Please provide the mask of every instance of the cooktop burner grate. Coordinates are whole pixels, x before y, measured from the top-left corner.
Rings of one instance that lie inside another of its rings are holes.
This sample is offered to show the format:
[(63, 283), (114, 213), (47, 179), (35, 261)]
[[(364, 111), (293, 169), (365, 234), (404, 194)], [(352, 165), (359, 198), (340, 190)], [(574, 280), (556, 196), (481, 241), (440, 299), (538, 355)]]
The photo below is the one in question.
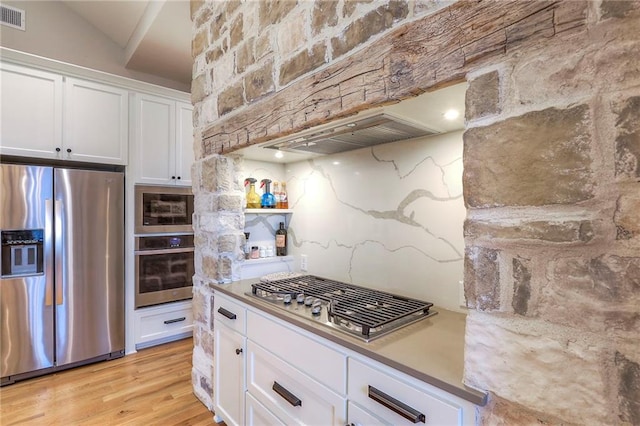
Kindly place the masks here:
[(350, 328), (352, 335), (354, 327), (367, 340), (376, 335), (421, 319), (430, 315), (429, 310), (433, 304), (388, 293), (311, 275), (302, 276), (252, 284), (252, 294), (258, 297), (267, 298), (279, 298), (289, 294), (294, 301), (299, 294), (312, 297), (327, 302), (327, 313), (328, 319), (334, 326)]

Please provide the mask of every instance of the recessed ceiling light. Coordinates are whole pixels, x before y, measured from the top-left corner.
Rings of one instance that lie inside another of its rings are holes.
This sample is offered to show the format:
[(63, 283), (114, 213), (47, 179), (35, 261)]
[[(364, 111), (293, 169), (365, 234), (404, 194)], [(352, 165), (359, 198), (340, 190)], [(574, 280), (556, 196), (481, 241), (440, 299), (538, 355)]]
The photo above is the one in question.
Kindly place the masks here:
[(333, 164), (334, 165), (338, 165), (341, 163), (338, 161), (333, 161), (332, 165)]
[(275, 156), (277, 158), (281, 158), (283, 157), (283, 153), (280, 151), (276, 151)]
[(454, 120), (459, 117), (459, 113), (457, 110), (453, 109), (448, 109), (443, 115), (445, 119), (450, 120)]

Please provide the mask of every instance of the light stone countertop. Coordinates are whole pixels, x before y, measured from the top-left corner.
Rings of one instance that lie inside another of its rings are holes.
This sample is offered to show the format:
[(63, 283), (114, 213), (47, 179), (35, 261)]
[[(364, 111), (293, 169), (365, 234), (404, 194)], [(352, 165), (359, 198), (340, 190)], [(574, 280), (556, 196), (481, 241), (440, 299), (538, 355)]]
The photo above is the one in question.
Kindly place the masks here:
[(438, 314), (414, 323), (367, 343), (333, 329), (319, 325), (313, 321), (279, 309), (274, 305), (246, 295), (251, 292), (251, 284), (258, 282), (258, 278), (214, 286), (214, 291), (226, 295), (281, 319), (356, 352), (380, 362), (473, 403), (477, 405), (485, 405), (487, 397), (485, 393), (462, 384), (465, 323), (465, 314), (432, 307)]

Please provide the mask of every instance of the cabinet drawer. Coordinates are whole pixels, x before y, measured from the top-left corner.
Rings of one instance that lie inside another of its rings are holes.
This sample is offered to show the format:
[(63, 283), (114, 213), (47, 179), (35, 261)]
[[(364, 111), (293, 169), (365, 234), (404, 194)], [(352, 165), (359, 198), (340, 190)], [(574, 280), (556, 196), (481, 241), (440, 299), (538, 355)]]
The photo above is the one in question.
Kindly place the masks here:
[(143, 343), (166, 338), (184, 333), (191, 333), (193, 325), (192, 307), (188, 306), (169, 310), (164, 310), (161, 308), (153, 308), (145, 310), (145, 312), (139, 314), (139, 331), (136, 343)]
[(285, 426), (285, 424), (281, 421), (267, 409), (248, 393), (246, 395), (246, 413), (245, 417), (247, 426), (263, 426), (267, 425), (274, 426)]
[[(417, 423), (407, 418), (413, 417), (419, 424), (424, 423), (428, 425), (461, 425), (463, 421), (463, 406), (453, 401), (447, 400), (430, 392), (424, 387), (417, 387), (403, 380), (403, 373), (375, 364), (367, 365), (350, 357), (348, 364), (349, 368), (348, 386), (349, 400), (353, 401), (374, 415), (393, 425), (407, 425)], [(404, 411), (404, 416), (398, 413)]]
[(270, 411), (287, 424), (344, 425), (346, 420), (346, 399), (335, 393), (297, 369), (293, 368), (286, 362), (249, 340), (247, 344), (247, 391)]
[(354, 402), (349, 401), (348, 406), (348, 424), (355, 426), (392, 426), (392, 424), (385, 422), (353, 403)]
[(268, 318), (249, 311), (247, 315), (247, 338), (259, 344), (282, 359), (286, 359), (291, 366), (297, 368), (334, 391), (342, 395), (346, 394), (346, 355), (328, 347), (317, 341), (303, 335), (303, 330), (295, 331)]
[(246, 310), (244, 306), (221, 294), (216, 292), (214, 296), (214, 319), (224, 324), (228, 327), (244, 335), (245, 334), (246, 314)]

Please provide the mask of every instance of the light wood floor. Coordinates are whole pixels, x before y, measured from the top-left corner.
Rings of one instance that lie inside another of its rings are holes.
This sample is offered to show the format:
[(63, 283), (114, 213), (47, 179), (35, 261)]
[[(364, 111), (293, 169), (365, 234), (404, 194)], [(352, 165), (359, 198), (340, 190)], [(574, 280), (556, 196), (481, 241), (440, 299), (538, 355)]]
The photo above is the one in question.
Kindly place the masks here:
[(143, 350), (116, 360), (102, 362), (16, 383), (0, 389), (0, 422), (1, 426), (18, 425), (145, 425), (215, 425), (212, 413), (192, 394), (191, 377), (193, 342), (190, 338)]

